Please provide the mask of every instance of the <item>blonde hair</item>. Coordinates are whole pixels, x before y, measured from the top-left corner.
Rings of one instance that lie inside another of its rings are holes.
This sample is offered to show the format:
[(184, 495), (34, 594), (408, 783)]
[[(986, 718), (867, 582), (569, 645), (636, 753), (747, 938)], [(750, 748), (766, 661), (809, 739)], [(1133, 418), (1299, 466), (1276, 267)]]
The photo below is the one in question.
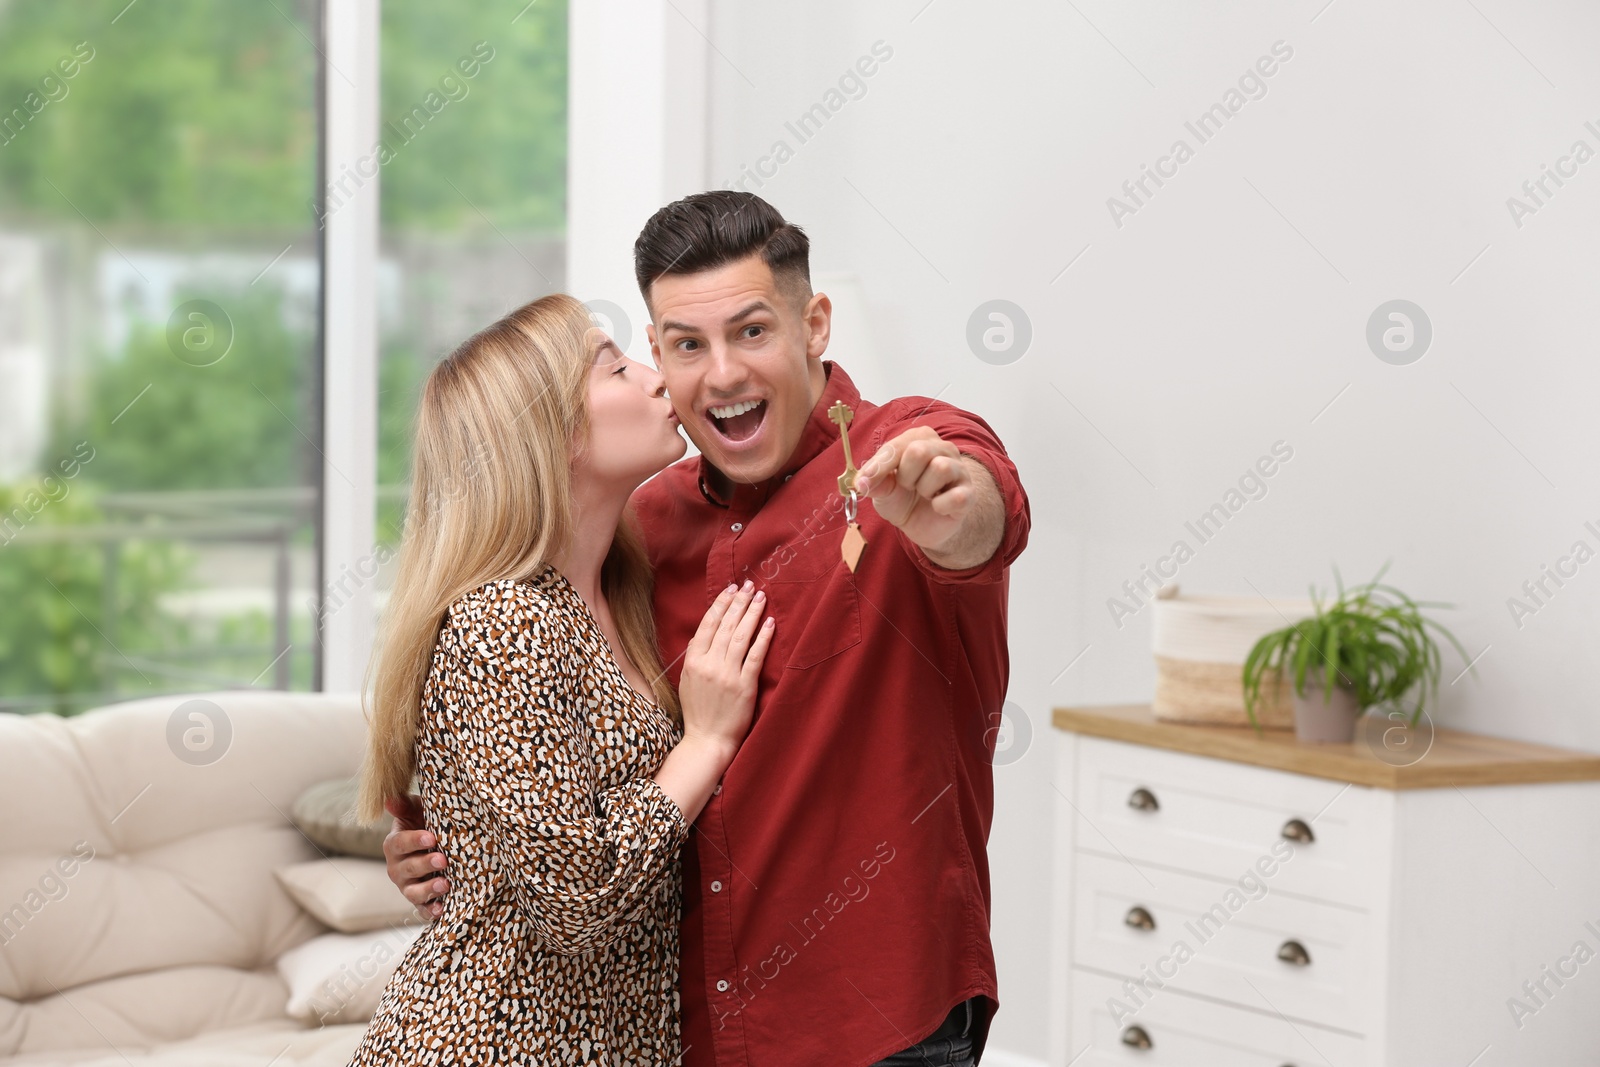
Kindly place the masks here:
[[(358, 802), (358, 817), (369, 822), (382, 817), (384, 800), (409, 793), (416, 766), (422, 695), (440, 626), (450, 605), (466, 593), (495, 580), (529, 578), (569, 543), (575, 529), (571, 467), (588, 434), (587, 383), (593, 360), (588, 309), (572, 297), (557, 293), (529, 303), (467, 340), (434, 368), (424, 387), (416, 417), (411, 486), (396, 580), (369, 670), (365, 701), (370, 735)], [(632, 525), (631, 512), (624, 515), (602, 569), (601, 584), (628, 659), (651, 679), (656, 700), (681, 722), (677, 697), (661, 666), (651, 604), (652, 575), (642, 541)]]

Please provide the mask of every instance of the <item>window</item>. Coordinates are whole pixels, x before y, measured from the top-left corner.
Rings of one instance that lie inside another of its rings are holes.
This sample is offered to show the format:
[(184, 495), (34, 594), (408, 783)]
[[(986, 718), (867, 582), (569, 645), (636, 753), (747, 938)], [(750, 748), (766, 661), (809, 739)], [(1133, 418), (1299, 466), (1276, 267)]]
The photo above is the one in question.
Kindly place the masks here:
[(321, 283), (314, 211), (318, 151), (316, 3), (116, 3), (15, 0), (0, 5), (0, 603), (0, 710), (74, 712), (110, 700), (177, 691), (253, 685), (306, 688), (313, 678), (312, 625), (304, 596), (314, 584), (313, 518), (319, 493), (317, 321)]
[[(227, 687), (315, 688), (319, 677), (319, 516), (324, 513), (322, 445), (340, 417), (340, 397), (323, 398), (321, 227), (356, 191), (319, 172), (323, 5), (315, 0), (73, 0), (0, 0), (0, 604), (0, 711), (73, 713), (117, 699)], [(522, 302), (565, 285), (567, 8), (559, 2), (458, 5), (388, 0), (381, 7), (378, 509), (379, 542), (398, 544), (416, 392), (433, 363), (466, 336)], [(330, 497), (348, 489), (329, 476)]]
[(385, 0), (382, 17), (380, 137), (391, 152), (381, 171), (380, 357), (378, 539), (397, 547), (409, 473), (410, 428), (420, 385), (434, 364), (467, 337), (529, 300), (564, 289), (567, 137), (567, 9), (564, 3), (474, 5), (445, 8), (431, 0)]

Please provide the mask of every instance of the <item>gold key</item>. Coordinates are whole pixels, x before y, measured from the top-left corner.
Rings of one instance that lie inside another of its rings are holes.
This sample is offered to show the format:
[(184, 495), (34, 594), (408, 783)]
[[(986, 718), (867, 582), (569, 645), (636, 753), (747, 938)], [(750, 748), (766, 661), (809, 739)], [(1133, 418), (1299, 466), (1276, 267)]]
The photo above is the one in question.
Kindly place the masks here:
[(836, 402), (829, 410), (830, 420), (836, 423), (840, 428), (846, 464), (845, 472), (839, 478), (839, 490), (841, 495), (848, 496), (855, 491), (855, 483), (858, 471), (854, 463), (847, 428), (853, 417), (852, 409), (842, 402)]
[(845, 513), (847, 528), (842, 545), (842, 557), (850, 571), (854, 573), (867, 542), (861, 532), (857, 520), (858, 497), (856, 490), (857, 469), (853, 460), (847, 428), (853, 417), (852, 409), (842, 402), (836, 402), (829, 410), (829, 418), (839, 426), (846, 463), (845, 471), (838, 480), (840, 493), (845, 499)]

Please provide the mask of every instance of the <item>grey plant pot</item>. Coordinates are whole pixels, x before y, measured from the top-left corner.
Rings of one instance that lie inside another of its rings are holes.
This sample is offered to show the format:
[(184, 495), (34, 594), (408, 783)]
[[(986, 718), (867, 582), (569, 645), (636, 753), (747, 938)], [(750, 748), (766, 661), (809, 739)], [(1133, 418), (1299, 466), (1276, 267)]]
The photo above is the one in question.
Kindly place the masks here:
[(1315, 678), (1307, 675), (1305, 695), (1295, 694), (1293, 700), (1296, 738), (1301, 741), (1325, 743), (1349, 743), (1354, 741), (1357, 721), (1361, 713), (1354, 691), (1338, 683), (1331, 694), (1325, 694), (1320, 676)]

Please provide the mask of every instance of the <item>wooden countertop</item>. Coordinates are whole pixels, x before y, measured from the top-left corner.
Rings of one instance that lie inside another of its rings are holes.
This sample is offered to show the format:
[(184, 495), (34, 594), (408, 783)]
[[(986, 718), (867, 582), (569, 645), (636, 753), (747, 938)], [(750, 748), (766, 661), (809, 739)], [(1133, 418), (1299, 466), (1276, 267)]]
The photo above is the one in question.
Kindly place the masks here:
[[(1053, 726), (1066, 731), (1362, 785), (1393, 789), (1404, 789), (1600, 780), (1600, 755), (1438, 728), (1424, 756), (1406, 765), (1398, 765), (1413, 756), (1396, 752), (1385, 759), (1379, 757), (1381, 731), (1391, 725), (1385, 719), (1374, 719), (1368, 726), (1377, 728), (1372, 746), (1363, 741), (1359, 727), (1356, 741), (1344, 744), (1298, 742), (1292, 730), (1265, 730), (1258, 734), (1249, 727), (1194, 725), (1156, 720), (1148, 704), (1054, 709)], [(1414, 743), (1427, 745), (1425, 730)]]

